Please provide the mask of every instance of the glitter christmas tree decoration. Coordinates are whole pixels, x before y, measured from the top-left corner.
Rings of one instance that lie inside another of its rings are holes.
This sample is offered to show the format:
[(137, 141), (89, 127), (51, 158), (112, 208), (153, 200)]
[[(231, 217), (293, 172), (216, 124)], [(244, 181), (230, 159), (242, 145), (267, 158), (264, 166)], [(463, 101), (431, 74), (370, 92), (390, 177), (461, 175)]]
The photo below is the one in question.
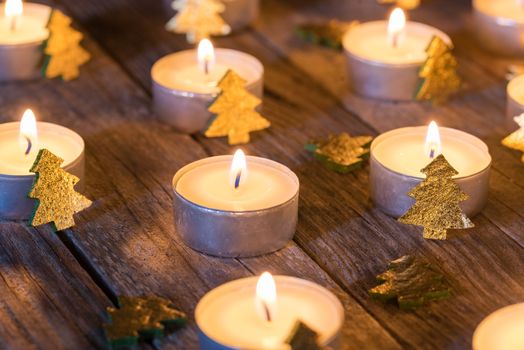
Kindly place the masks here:
[(458, 173), (448, 162), (442, 154), (434, 159), (428, 166), (420, 171), (426, 175), (426, 180), (424, 180), (407, 194), (416, 200), (415, 204), (402, 216), (397, 220), (401, 223), (422, 226), (424, 229), (423, 234), (425, 239), (432, 239), (445, 240), (447, 236), (447, 229), (465, 229), (474, 227), (474, 225), (470, 220), (463, 212), (459, 205), (460, 202), (467, 200), (469, 196), (463, 192), (453, 178)]
[(377, 276), (377, 281), (382, 283), (368, 291), (370, 295), (373, 299), (385, 302), (390, 301), (396, 301), (401, 310), (413, 310), (433, 300), (439, 300), (448, 298), (451, 294), (451, 288), (442, 274), (435, 269), (432, 265), (420, 259), (410, 256), (404, 256), (389, 263), (387, 271)]
[(208, 111), (216, 115), (205, 132), (205, 137), (228, 137), (228, 141), (230, 145), (244, 144), (250, 142), (250, 132), (266, 129), (270, 126), (270, 122), (257, 112), (255, 108), (261, 104), (261, 100), (246, 90), (246, 81), (232, 70), (228, 70), (218, 84), (221, 91), (209, 108)]
[(40, 150), (34, 163), (30, 171), (36, 174), (33, 186), (29, 193), (29, 197), (37, 200), (35, 206), (35, 211), (29, 223), (33, 226), (37, 226), (49, 223), (53, 223), (55, 230), (60, 231), (71, 227), (75, 225), (73, 215), (78, 212), (90, 206), (92, 202), (81, 194), (75, 191), (74, 186), (78, 183), (79, 179), (75, 176), (67, 172), (60, 167), (64, 160), (45, 149)]
[(458, 91), (461, 85), (461, 81), (456, 71), (458, 65), (457, 61), (451, 52), (452, 48), (446, 44), (439, 36), (434, 36), (426, 50), (427, 54), (427, 58), (424, 64), (419, 71), (420, 82), (414, 97), (418, 100), (430, 100), (436, 103), (444, 103), (450, 96)]
[(301, 321), (297, 321), (291, 333), (286, 342), (289, 346), (291, 350), (322, 350), (323, 348), (319, 345), (318, 340), (318, 334)]
[(170, 301), (166, 299), (154, 296), (142, 297), (131, 297), (121, 296), (118, 298), (119, 308), (108, 307), (107, 312), (111, 322), (103, 326), (108, 343), (112, 349), (127, 348), (136, 345), (141, 341), (150, 341), (156, 338), (160, 338), (168, 333), (185, 325), (187, 321), (186, 315), (175, 309)]
[[(519, 129), (508, 136), (502, 140), (502, 144), (507, 147), (519, 151), (524, 152), (524, 113), (514, 118), (514, 121), (519, 125)], [(522, 162), (524, 162), (524, 155), (522, 155)]]
[(373, 138), (370, 136), (358, 136), (354, 137), (345, 132), (338, 135), (331, 135), (327, 140), (315, 141), (306, 145), (306, 150), (312, 152), (314, 156), (325, 164), (329, 168), (340, 173), (347, 173), (353, 170), (360, 168), (363, 162), (369, 155), (369, 147)]
[(63, 80), (68, 81), (77, 78), (80, 72), (79, 67), (87, 62), (91, 56), (80, 44), (83, 39), (83, 34), (71, 27), (72, 19), (65, 15), (60, 10), (53, 10), (48, 26), (50, 34), (48, 39), (44, 45), (44, 64), (42, 70), (46, 78), (51, 78), (61, 77)]
[(182, 34), (186, 34), (187, 41), (190, 43), (196, 43), (205, 38), (209, 38), (212, 36), (219, 36), (229, 34), (231, 30), (230, 26), (224, 21), (220, 14), (225, 10), (224, 4), (219, 0), (174, 0), (172, 6), (177, 13), (166, 25), (166, 29), (175, 33)]

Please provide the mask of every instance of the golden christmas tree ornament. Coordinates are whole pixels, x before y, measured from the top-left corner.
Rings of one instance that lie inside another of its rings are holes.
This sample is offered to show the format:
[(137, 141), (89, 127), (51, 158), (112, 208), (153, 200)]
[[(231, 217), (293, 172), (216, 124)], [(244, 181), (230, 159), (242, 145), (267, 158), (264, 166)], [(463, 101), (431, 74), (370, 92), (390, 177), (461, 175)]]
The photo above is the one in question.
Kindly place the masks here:
[[(508, 136), (502, 140), (502, 144), (507, 147), (519, 151), (524, 152), (524, 113), (516, 117), (514, 117), (514, 121), (519, 125), (519, 129)], [(524, 163), (524, 154), (521, 159)]]
[(225, 9), (225, 5), (219, 0), (174, 0), (171, 7), (178, 12), (166, 25), (166, 30), (181, 34), (186, 34), (187, 41), (190, 43), (196, 43), (205, 38), (209, 38), (212, 36), (219, 36), (229, 34), (231, 30), (230, 26), (226, 23), (220, 15)]
[(79, 179), (75, 176), (67, 172), (60, 167), (64, 160), (45, 149), (40, 150), (34, 163), (30, 171), (36, 174), (31, 191), (29, 193), (29, 197), (37, 200), (35, 206), (35, 211), (29, 223), (33, 226), (37, 226), (53, 222), (55, 230), (60, 231), (71, 227), (75, 225), (73, 215), (78, 212), (90, 206), (93, 203), (88, 199), (74, 190), (74, 186), (78, 183)]
[(44, 62), (42, 70), (45, 77), (50, 78), (62, 77), (63, 80), (68, 81), (77, 78), (80, 72), (79, 68), (88, 61), (92, 57), (80, 44), (83, 39), (83, 34), (71, 27), (72, 22), (71, 18), (65, 15), (60, 10), (53, 10), (48, 26), (50, 34), (48, 39), (44, 45)]
[(457, 183), (453, 180), (453, 176), (458, 175), (458, 173), (448, 162), (443, 155), (439, 155), (427, 166), (420, 171), (426, 175), (426, 179), (412, 189), (408, 195), (416, 200), (415, 204), (402, 216), (397, 220), (401, 223), (422, 226), (424, 229), (423, 234), (425, 239), (432, 239), (445, 240), (447, 236), (447, 229), (465, 229), (475, 227), (471, 221), (463, 212), (459, 205), (460, 202), (467, 200), (469, 196), (461, 190)]
[(427, 54), (427, 59), (419, 71), (419, 75), (420, 81), (414, 97), (418, 100), (431, 100), (436, 103), (444, 103), (450, 96), (458, 91), (462, 82), (456, 72), (458, 64), (451, 52), (452, 48), (445, 43), (440, 37), (434, 36), (426, 50)]
[(232, 70), (228, 70), (218, 84), (221, 91), (217, 97), (208, 109), (208, 111), (216, 115), (205, 132), (205, 137), (228, 137), (228, 141), (230, 145), (244, 144), (250, 142), (250, 132), (266, 129), (270, 126), (270, 122), (257, 112), (255, 108), (261, 104), (261, 100), (246, 90), (246, 81)]
[(162, 337), (172, 331), (184, 326), (187, 321), (186, 315), (173, 307), (172, 303), (168, 300), (157, 296), (133, 297), (119, 296), (118, 299), (119, 308), (108, 307), (107, 312), (110, 318), (111, 323), (103, 325), (106, 337), (111, 348), (113, 349), (133, 347), (141, 341), (150, 341)]
[(326, 140), (316, 141), (306, 145), (306, 149), (313, 153), (316, 158), (324, 162), (327, 167), (335, 171), (342, 173), (347, 173), (360, 167), (363, 161), (368, 157), (370, 144), (373, 138), (370, 136), (359, 136), (353, 137), (345, 132), (338, 135), (332, 135)]
[(378, 3), (382, 5), (394, 5), (402, 8), (407, 10), (411, 10), (417, 8), (420, 4), (421, 0), (377, 0)]

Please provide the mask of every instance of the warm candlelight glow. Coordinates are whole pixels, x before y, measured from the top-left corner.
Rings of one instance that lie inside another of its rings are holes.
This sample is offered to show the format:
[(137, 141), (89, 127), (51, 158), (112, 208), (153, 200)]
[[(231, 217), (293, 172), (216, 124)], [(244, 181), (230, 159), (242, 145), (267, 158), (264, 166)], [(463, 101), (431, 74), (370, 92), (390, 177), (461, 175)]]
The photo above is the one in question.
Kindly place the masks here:
[(403, 38), (405, 34), (406, 18), (403, 10), (399, 8), (395, 8), (391, 13), (389, 18), (387, 30), (388, 32), (388, 40), (391, 46), (398, 47)]
[(23, 5), (22, 0), (7, 0), (4, 7), (4, 13), (7, 18), (10, 18), (10, 28), (13, 32), (16, 28), (16, 24), (18, 17), (22, 15), (23, 11)]
[(238, 189), (241, 184), (244, 183), (247, 176), (247, 169), (246, 158), (242, 150), (238, 149), (234, 154), (230, 170), (230, 182), (234, 189)]
[(198, 45), (197, 54), (198, 62), (204, 71), (207, 76), (212, 68), (215, 62), (215, 56), (214, 49), (213, 45), (209, 39), (202, 39)]
[(438, 127), (435, 121), (432, 121), (429, 125), (425, 143), (425, 153), (428, 157), (432, 159), (438, 156), (442, 151), (441, 141), (440, 134)]
[(20, 125), (19, 139), (20, 147), (24, 153), (26, 155), (30, 154), (32, 150), (36, 149), (36, 145), (38, 138), (36, 120), (35, 116), (31, 109), (27, 109), (24, 113), (21, 120)]
[(259, 312), (267, 322), (271, 322), (274, 318), (275, 314), (276, 302), (277, 294), (275, 282), (272, 276), (269, 272), (264, 272), (260, 277), (257, 283), (256, 290), (256, 296), (255, 298), (257, 309)]

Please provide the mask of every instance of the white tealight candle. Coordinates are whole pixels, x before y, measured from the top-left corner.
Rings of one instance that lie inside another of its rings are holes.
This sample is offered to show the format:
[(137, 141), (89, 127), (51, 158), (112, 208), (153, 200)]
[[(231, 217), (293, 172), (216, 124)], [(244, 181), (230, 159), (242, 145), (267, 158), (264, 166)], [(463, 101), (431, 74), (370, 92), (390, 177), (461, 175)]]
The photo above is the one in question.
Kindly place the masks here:
[(200, 331), (200, 343), (201, 349), (286, 349), (285, 341), (291, 333), (296, 322), (300, 320), (319, 335), (319, 343), (334, 350), (338, 348), (337, 340), (344, 320), (344, 312), (340, 301), (330, 292), (317, 284), (301, 279), (285, 276), (275, 276), (273, 281), (271, 275), (264, 273), (260, 279), (253, 277), (241, 279), (227, 283), (211, 291), (201, 299), (195, 311), (195, 319)]
[(451, 40), (445, 33), (433, 27), (418, 22), (405, 22), (405, 16), (401, 9), (396, 8), (392, 13), (389, 21), (374, 21), (360, 24), (351, 28), (343, 38), (343, 44), (347, 60), (349, 78), (353, 89), (359, 94), (370, 97), (388, 100), (412, 100), (418, 83), (418, 71), (427, 58), (426, 49), (433, 37), (438, 36), (451, 46)]
[(496, 311), (483, 320), (477, 328), (473, 336), (473, 350), (520, 350), (524, 349), (524, 303), (508, 306)]
[(49, 33), (46, 27), (51, 13), (51, 8), (45, 5), (30, 3), (23, 3), (19, 0), (7, 0), (0, 8), (0, 81), (22, 80), (35, 78), (40, 75), (39, 64), (42, 59), (42, 44), (48, 38)]
[(211, 157), (189, 164), (177, 172), (173, 180), (176, 231), (187, 245), (199, 251), (218, 256), (253, 256), (271, 252), (281, 248), (294, 236), (298, 213), (298, 200), (299, 180), (289, 168), (270, 160), (256, 157), (245, 157), (240, 150), (234, 157), (228, 156)]
[(459, 173), (455, 178), (460, 187), (471, 197), (460, 204), (467, 215), (472, 216), (478, 213), (484, 206), (487, 200), (491, 159), (487, 145), (479, 139), (474, 136), (458, 130), (447, 128), (437, 128), (433, 122), (433, 128), (421, 127), (411, 127), (398, 129), (382, 134), (374, 140), (371, 146), (370, 174), (371, 194), (374, 203), (388, 215), (398, 217), (405, 213), (413, 204), (414, 200), (407, 195), (408, 191), (425, 178), (421, 170), (431, 162), (434, 157), (441, 153), (445, 156), (447, 160)]
[(33, 113), (28, 109), (24, 114), (22, 121), (0, 124), (0, 218), (14, 220), (27, 219), (33, 210), (34, 201), (27, 197), (35, 175), (29, 171), (34, 162), (39, 150), (45, 148), (64, 159), (63, 168), (82, 179), (84, 174), (84, 143), (82, 138), (70, 129), (54, 124), (40, 122), (36, 123)]
[(163, 120), (173, 125), (177, 130), (187, 133), (195, 133), (203, 130), (211, 117), (211, 113), (207, 109), (210, 104), (219, 92), (217, 85), (228, 69), (233, 69), (247, 81), (246, 86), (248, 91), (261, 98), (263, 91), (263, 76), (264, 70), (262, 64), (255, 57), (239, 51), (228, 49), (214, 49), (209, 40), (205, 39), (199, 45), (198, 50), (187, 50), (166, 56), (157, 61), (152, 68), (151, 73), (153, 84), (154, 107), (159, 117)]
[(519, 0), (473, 0), (474, 25), (472, 29), (478, 38), (479, 43), (484, 47), (489, 50), (499, 54), (515, 56), (524, 56), (524, 44), (521, 39), (524, 35), (524, 3)]

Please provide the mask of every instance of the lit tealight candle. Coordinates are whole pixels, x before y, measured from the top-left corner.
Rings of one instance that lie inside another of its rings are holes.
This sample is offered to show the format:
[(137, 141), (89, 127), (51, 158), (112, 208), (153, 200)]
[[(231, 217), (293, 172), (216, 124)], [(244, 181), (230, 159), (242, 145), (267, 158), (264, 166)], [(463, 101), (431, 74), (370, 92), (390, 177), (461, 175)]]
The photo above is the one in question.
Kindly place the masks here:
[(522, 40), (524, 36), (524, 2), (520, 0), (473, 0), (473, 13), (474, 25), (472, 29), (480, 44), (487, 49), (495, 53), (512, 56), (524, 56), (524, 44)]
[(480, 323), (473, 335), (473, 350), (519, 350), (524, 349), (524, 303), (511, 305), (498, 310), (490, 315)]
[(346, 54), (349, 80), (354, 91), (364, 96), (387, 100), (412, 100), (419, 80), (418, 71), (427, 58), (426, 49), (433, 37), (438, 36), (451, 46), (451, 40), (445, 33), (433, 27), (417, 22), (406, 22), (404, 11), (397, 7), (392, 12), (388, 21), (374, 21), (360, 24), (353, 27), (345, 34), (343, 41), (344, 50)]
[(33, 182), (34, 175), (29, 171), (34, 162), (39, 150), (45, 148), (64, 159), (63, 168), (82, 179), (84, 174), (84, 141), (80, 136), (71, 130), (55, 124), (41, 122), (37, 122), (33, 113), (29, 108), (24, 114), (20, 122), (15, 122), (0, 124), (0, 218), (12, 220), (23, 220), (29, 218), (34, 206), (34, 201), (27, 197)]
[(298, 199), (299, 181), (295, 174), (288, 168), (276, 162), (267, 159), (255, 157), (245, 157), (242, 151), (237, 151), (234, 157), (228, 156), (211, 157), (194, 162), (182, 168), (175, 174), (173, 182), (176, 231), (185, 243), (196, 250), (218, 256), (253, 256), (271, 252), (282, 248), (294, 235), (298, 213)]
[(35, 78), (40, 75), (39, 64), (42, 59), (42, 52), (41, 48), (43, 43), (48, 37), (49, 33), (46, 27), (51, 13), (51, 8), (45, 5), (30, 3), (24, 3), (20, 0), (7, 0), (0, 8), (2, 11), (0, 17), (0, 81), (22, 80)]
[(261, 98), (263, 91), (263, 76), (264, 70), (262, 64), (255, 57), (239, 51), (228, 49), (215, 49), (209, 39), (205, 39), (200, 42), (197, 50), (188, 50), (175, 53), (164, 57), (157, 61), (152, 68), (151, 74), (153, 83), (153, 94), (155, 110), (161, 119), (173, 125), (177, 130), (187, 133), (195, 133), (204, 129), (212, 115), (207, 109), (219, 91), (216, 85), (228, 69), (233, 69), (247, 81), (246, 88), (252, 93)]
[(487, 200), (491, 157), (486, 144), (474, 136), (455, 129), (445, 128), (438, 128), (436, 123), (432, 122), (429, 127), (410, 127), (393, 130), (385, 133), (376, 138), (371, 145), (370, 172), (371, 196), (376, 206), (387, 214), (397, 218), (402, 215), (414, 204), (414, 200), (406, 194), (426, 176), (420, 171), (439, 154), (443, 154), (451, 165), (460, 173), (454, 178), (460, 186), (471, 198), (461, 203), (462, 208), (469, 217), (478, 213), (485, 205)]
[(255, 277), (241, 279), (227, 283), (213, 290), (205, 295), (198, 304), (195, 311), (195, 319), (200, 331), (200, 346), (202, 350), (219, 349), (286, 349), (285, 342), (297, 321), (301, 321), (316, 332), (319, 336), (319, 342), (324, 346), (329, 346), (333, 350), (338, 349), (338, 340), (344, 317), (343, 307), (338, 299), (330, 292), (317, 284), (301, 279), (285, 276), (273, 276), (266, 271), (259, 278)]

